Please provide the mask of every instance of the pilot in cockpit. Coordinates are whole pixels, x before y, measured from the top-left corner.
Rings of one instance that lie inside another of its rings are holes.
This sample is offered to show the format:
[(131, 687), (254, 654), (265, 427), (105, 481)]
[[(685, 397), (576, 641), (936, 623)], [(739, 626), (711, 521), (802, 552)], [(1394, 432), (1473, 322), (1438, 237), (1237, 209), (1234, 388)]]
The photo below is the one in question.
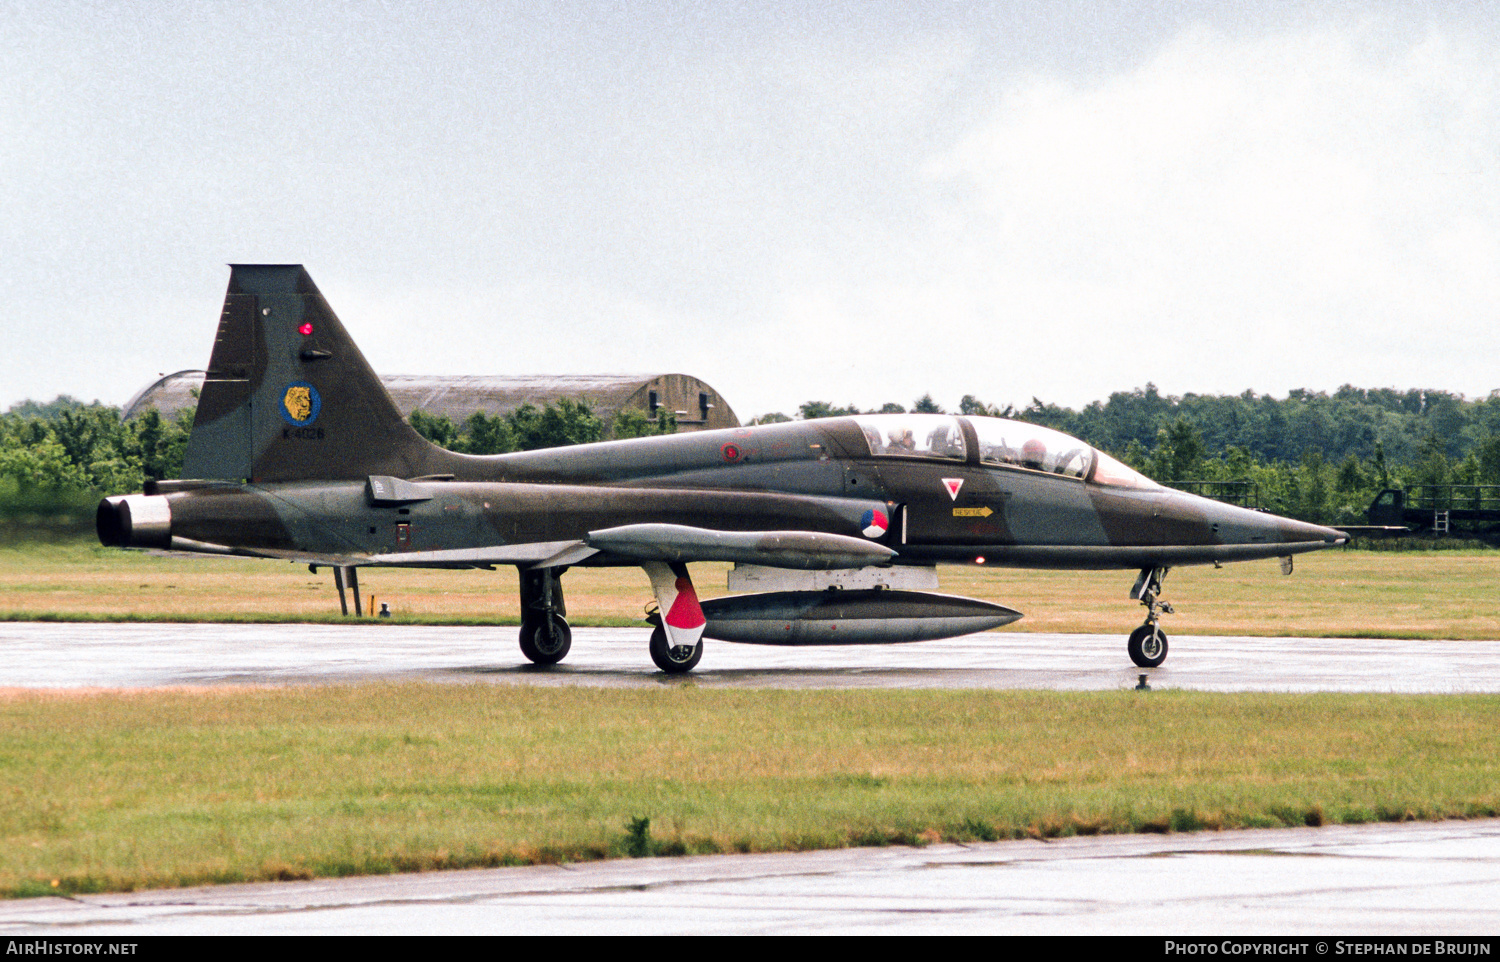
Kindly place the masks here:
[(1039, 439), (1033, 438), (1026, 441), (1022, 447), (1021, 463), (1023, 467), (1038, 470), (1044, 470), (1044, 463), (1046, 456), (1046, 445)]

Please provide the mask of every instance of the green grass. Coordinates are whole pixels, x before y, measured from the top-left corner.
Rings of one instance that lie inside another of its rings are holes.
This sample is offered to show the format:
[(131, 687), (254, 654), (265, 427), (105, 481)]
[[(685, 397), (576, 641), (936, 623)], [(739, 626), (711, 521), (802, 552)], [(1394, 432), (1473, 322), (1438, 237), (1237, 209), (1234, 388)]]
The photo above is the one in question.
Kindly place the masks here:
[(1500, 815), (1500, 764), (1493, 749), (1500, 696), (1220, 695), (1170, 692), (733, 691), (674, 684), (643, 690), (415, 684), (104, 693), (10, 692), (0, 705), (0, 893), (17, 896), (666, 854), (781, 850), (1063, 835)]

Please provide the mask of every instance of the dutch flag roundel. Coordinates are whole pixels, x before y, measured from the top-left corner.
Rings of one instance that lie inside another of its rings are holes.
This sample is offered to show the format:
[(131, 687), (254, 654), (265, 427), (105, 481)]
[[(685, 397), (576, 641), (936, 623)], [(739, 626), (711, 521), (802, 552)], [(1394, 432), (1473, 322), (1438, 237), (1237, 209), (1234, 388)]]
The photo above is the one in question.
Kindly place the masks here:
[(864, 535), (869, 538), (877, 538), (885, 534), (888, 528), (888, 520), (885, 513), (877, 509), (873, 509), (866, 512), (863, 516), (861, 522)]

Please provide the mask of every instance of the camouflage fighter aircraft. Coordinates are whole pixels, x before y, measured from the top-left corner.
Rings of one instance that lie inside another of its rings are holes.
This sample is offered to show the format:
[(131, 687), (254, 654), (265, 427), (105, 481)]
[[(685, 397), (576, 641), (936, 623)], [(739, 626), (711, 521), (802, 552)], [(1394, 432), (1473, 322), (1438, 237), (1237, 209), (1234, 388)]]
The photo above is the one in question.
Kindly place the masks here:
[[(235, 265), (186, 454), (183, 479), (150, 483), (143, 494), (106, 498), (97, 511), (97, 531), (104, 545), (281, 559), (333, 567), (341, 599), (359, 567), (485, 568), (517, 566), (522, 604), (521, 652), (536, 664), (560, 662), (572, 645), (560, 578), (573, 565), (639, 565), (648, 575), (656, 601), (648, 652), (663, 672), (688, 672), (700, 661), (704, 638), (777, 645), (889, 643), (950, 637), (1010, 623), (1021, 613), (993, 603), (937, 593), (936, 564), (1138, 571), (1131, 597), (1146, 606), (1146, 621), (1128, 637), (1128, 654), (1138, 666), (1161, 665), (1169, 646), (1160, 625), (1162, 580), (1170, 567), (1279, 557), (1288, 573), (1292, 555), (1344, 543), (1341, 531), (1244, 509), (1166, 489), (1081, 441), (1042, 427), (997, 418), (918, 414), (868, 415), (636, 439), (492, 456), (461, 455), (434, 446), (405, 423), (381, 383), (301, 265)], [(699, 602), (687, 564), (731, 561), (730, 588), (748, 592)]]

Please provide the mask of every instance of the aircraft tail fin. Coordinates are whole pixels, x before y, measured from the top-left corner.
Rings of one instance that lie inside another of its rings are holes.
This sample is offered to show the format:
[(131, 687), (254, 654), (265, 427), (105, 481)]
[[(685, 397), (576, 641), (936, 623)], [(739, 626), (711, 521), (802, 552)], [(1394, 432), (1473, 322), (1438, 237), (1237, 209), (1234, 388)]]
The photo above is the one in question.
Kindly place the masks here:
[(265, 481), (358, 479), (371, 475), (410, 477), (431, 473), (442, 452), (406, 424), (385, 388), (301, 265), (231, 265), (231, 278), (185, 458), (183, 478)]

